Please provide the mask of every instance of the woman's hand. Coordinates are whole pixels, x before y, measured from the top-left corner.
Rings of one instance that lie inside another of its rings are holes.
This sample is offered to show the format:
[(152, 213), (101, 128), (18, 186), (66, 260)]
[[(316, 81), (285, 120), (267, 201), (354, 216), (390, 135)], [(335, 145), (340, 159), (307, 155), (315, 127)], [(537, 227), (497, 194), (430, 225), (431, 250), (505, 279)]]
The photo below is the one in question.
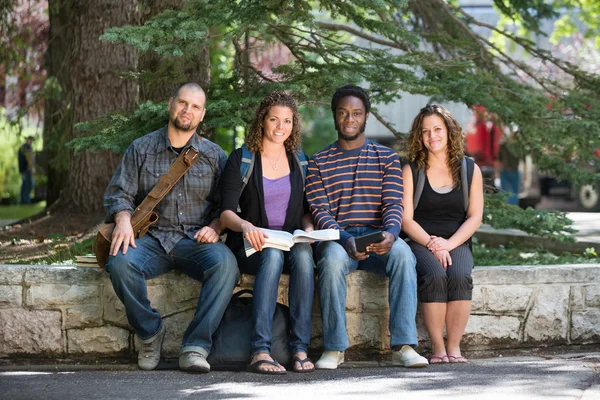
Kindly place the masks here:
[(448, 251), (452, 250), (449, 241), (443, 238), (435, 236), (431, 236), (429, 242), (427, 243), (427, 247), (430, 251), (434, 252), (440, 250), (444, 250)]
[(262, 251), (262, 249), (265, 243), (265, 238), (268, 238), (268, 235), (248, 221), (244, 221), (241, 225), (243, 237), (251, 244), (254, 249), (258, 251)]
[(445, 271), (449, 266), (453, 265), (452, 264), (452, 260), (450, 255), (448, 251), (446, 250), (437, 250), (439, 251), (434, 251), (433, 253), (436, 258), (441, 264)]

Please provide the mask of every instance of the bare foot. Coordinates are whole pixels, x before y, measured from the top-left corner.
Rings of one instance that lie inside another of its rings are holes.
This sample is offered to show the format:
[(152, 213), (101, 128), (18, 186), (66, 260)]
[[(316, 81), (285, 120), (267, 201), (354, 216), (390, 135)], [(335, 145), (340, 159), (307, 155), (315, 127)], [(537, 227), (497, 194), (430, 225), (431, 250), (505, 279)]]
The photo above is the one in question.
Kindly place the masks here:
[[(264, 371), (286, 371), (286, 370), (283, 366), (279, 365), (278, 366), (270, 364), (263, 363), (258, 366), (258, 369)], [(252, 364), (260, 360), (274, 361), (272, 357), (269, 354), (261, 352), (256, 354), (252, 357), (251, 364)]]
[[(310, 360), (303, 362), (305, 363), (301, 363), (295, 359), (294, 364), (294, 371), (310, 370), (314, 370), (314, 364)], [(299, 352), (295, 353), (295, 355), (298, 359), (303, 360), (307, 358), (307, 353), (305, 352)]]

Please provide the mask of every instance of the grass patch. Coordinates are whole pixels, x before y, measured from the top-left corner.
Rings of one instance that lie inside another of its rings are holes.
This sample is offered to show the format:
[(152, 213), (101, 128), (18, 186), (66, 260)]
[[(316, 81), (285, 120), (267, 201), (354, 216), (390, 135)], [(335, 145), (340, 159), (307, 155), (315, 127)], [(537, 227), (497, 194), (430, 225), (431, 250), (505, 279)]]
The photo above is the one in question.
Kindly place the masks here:
[(42, 201), (34, 204), (24, 205), (14, 205), (0, 206), (0, 220), (21, 220), (35, 215), (41, 212), (45, 209), (46, 205), (46, 201)]
[(476, 266), (494, 266), (517, 265), (538, 265), (571, 264), (599, 263), (600, 259), (594, 249), (590, 248), (581, 254), (575, 254), (567, 252), (557, 255), (541, 248), (534, 249), (521, 247), (511, 244), (507, 246), (491, 247), (484, 244), (477, 244), (473, 243), (473, 248), (474, 262)]

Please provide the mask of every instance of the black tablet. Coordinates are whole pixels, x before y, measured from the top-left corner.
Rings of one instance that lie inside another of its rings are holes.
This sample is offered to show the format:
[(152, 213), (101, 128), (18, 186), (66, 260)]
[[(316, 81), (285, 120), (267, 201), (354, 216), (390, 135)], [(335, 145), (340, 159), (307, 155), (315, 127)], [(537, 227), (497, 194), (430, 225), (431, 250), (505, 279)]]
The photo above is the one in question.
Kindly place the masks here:
[(357, 251), (361, 252), (365, 252), (367, 246), (371, 244), (376, 243), (383, 241), (385, 237), (382, 231), (378, 231), (373, 233), (355, 238), (355, 243)]

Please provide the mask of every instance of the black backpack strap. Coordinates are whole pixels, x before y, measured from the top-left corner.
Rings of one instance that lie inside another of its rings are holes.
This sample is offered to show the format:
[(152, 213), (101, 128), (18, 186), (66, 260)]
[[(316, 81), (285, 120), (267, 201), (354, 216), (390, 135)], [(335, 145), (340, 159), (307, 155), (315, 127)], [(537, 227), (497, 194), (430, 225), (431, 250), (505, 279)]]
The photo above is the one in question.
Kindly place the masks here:
[(417, 169), (416, 163), (410, 162), (409, 164), (411, 168), (413, 179), (413, 186), (414, 190), (413, 197), (413, 211), (417, 208), (421, 196), (423, 191), (425, 180), (424, 169)]
[(474, 162), (472, 158), (464, 157), (461, 163), (461, 183), (464, 201), (464, 205), (465, 213), (468, 209), (469, 205), (470, 189), (472, 181), (474, 170)]

